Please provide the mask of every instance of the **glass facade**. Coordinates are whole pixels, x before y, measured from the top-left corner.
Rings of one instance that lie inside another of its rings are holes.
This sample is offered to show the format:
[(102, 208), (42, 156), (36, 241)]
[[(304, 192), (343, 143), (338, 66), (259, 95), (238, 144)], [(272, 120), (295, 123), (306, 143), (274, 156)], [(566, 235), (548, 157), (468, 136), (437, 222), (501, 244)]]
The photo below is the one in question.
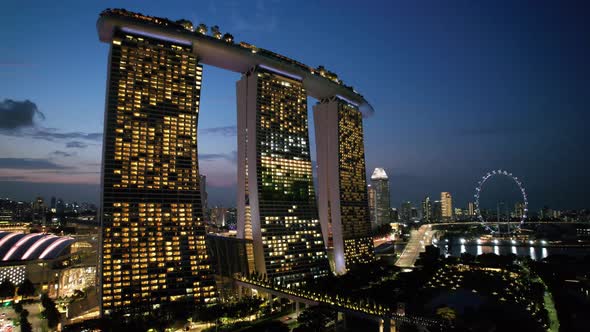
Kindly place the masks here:
[(371, 262), (374, 258), (366, 174), (362, 114), (355, 105), (336, 97), (331, 97), (323, 100), (314, 106), (314, 117), (316, 132), (319, 197), (318, 195), (320, 217), (324, 239), (330, 254), (330, 262), (334, 272), (338, 274), (344, 274), (354, 264)]
[(339, 163), (340, 215), (342, 226), (342, 235), (344, 242), (346, 265), (369, 262), (373, 260), (373, 247), (367, 189), (362, 119), (362, 115), (356, 107), (346, 103), (338, 103), (338, 149)]
[(245, 196), (241, 207), (247, 220), (242, 221), (242, 226), (245, 237), (249, 235), (251, 226), (257, 272), (266, 274), (268, 278), (280, 283), (298, 285), (308, 279), (327, 275), (329, 269), (319, 223), (314, 188), (308, 136), (307, 97), (302, 82), (267, 69), (259, 68), (246, 74), (238, 84), (238, 137), (245, 136), (238, 144), (239, 159), (244, 162), (243, 175), (239, 176), (244, 186), (239, 193)]
[(131, 34), (119, 32), (114, 37), (111, 44), (106, 112), (103, 162), (101, 276), (101, 311), (106, 314), (116, 311), (131, 312), (145, 312), (171, 302), (206, 303), (216, 298), (215, 285), (206, 249), (197, 154), (197, 128), (202, 69), (188, 46)]

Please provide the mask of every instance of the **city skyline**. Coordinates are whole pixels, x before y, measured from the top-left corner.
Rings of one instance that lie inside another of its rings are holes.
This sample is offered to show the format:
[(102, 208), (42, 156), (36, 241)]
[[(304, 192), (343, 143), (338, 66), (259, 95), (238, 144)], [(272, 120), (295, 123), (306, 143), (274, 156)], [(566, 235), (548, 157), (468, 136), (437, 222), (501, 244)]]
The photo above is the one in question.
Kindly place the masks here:
[[(15, 2), (4, 6), (18, 14), (8, 18), (4, 24), (22, 26), (25, 16), (46, 27), (43, 31), (24, 25), (22, 29), (6, 29), (2, 33), (8, 45), (1, 62), (8, 79), (0, 83), (2, 116), (0, 149), (3, 155), (0, 164), (1, 195), (30, 200), (38, 193), (49, 198), (53, 193), (67, 200), (98, 201), (98, 170), (102, 122), (105, 60), (99, 56), (106, 49), (93, 39), (95, 13), (107, 7), (123, 6), (149, 14), (155, 13), (175, 19), (185, 18), (212, 25), (217, 24), (240, 40), (266, 47), (314, 66), (324, 63), (372, 101), (377, 114), (364, 120), (367, 172), (376, 167), (386, 168), (392, 184), (392, 206), (399, 206), (401, 201), (410, 200), (416, 205), (427, 195), (433, 197), (443, 191), (451, 192), (456, 206), (466, 206), (481, 174), (500, 167), (519, 175), (529, 193), (532, 211), (546, 205), (559, 209), (584, 208), (583, 198), (588, 186), (587, 164), (580, 150), (586, 137), (581, 126), (588, 119), (578, 81), (589, 71), (585, 59), (589, 47), (578, 42), (586, 24), (572, 10), (566, 7), (510, 5), (505, 10), (489, 8), (488, 20), (477, 24), (468, 17), (487, 9), (462, 6), (455, 8), (418, 8), (408, 5), (386, 5), (401, 15), (397, 23), (389, 23), (380, 16), (372, 26), (367, 20), (376, 8), (342, 8), (344, 20), (330, 18), (334, 28), (313, 29), (313, 24), (301, 26), (297, 33), (309, 42), (305, 47), (296, 47), (288, 42), (295, 37), (283, 27), (292, 23), (287, 16), (288, 8), (260, 1), (256, 14), (273, 18), (271, 30), (249, 23), (242, 7), (210, 2), (200, 14), (186, 15), (183, 9), (192, 7), (188, 3), (179, 3), (163, 9), (149, 4), (137, 9), (133, 5), (101, 3), (92, 7), (68, 6), (67, 11), (73, 23), (79, 22), (80, 30), (72, 32), (81, 56), (72, 58), (56, 50), (43, 59), (22, 41), (44, 34), (57, 36), (68, 28), (66, 24), (49, 24), (53, 8), (22, 8)], [(224, 124), (225, 119), (235, 113), (235, 93), (231, 87), (238, 78), (205, 66), (204, 71), (212, 87), (202, 94), (204, 114), (199, 132), (202, 173), (208, 175), (209, 204), (232, 205), (237, 181), (235, 170), (235, 126)], [(354, 68), (337, 56), (338, 44), (353, 37), (361, 46), (349, 56), (360, 65)], [(385, 59), (394, 57), (397, 66), (378, 59), (374, 64), (359, 49), (377, 47)], [(420, 22), (437, 10), (447, 13), (418, 28), (414, 22), (402, 18), (404, 13)], [(344, 22), (354, 15), (360, 15), (360, 32), (352, 31)], [(433, 48), (447, 61), (446, 66), (424, 51)], [(470, 89), (472, 71), (487, 78)], [(501, 45), (523, 43), (520, 49), (502, 50)], [(572, 61), (557, 61), (552, 52), (567, 55)], [(51, 38), (40, 38), (40, 47), (50, 47)], [(322, 54), (312, 52), (319, 43), (325, 43)], [(385, 77), (395, 77), (391, 85), (371, 83), (386, 81)], [(457, 47), (441, 48), (434, 36), (442, 38), (441, 43)], [(336, 35), (336, 40), (326, 42), (325, 33)], [(311, 147), (315, 147), (313, 129), (310, 123)], [(393, 46), (376, 44), (375, 40), (389, 41)], [(520, 15), (525, 8), (534, 14), (526, 17)], [(370, 31), (377, 34), (376, 40), (365, 37)], [(438, 25), (446, 26), (448, 30), (435, 32)], [(482, 69), (484, 64), (492, 63), (489, 71)], [(504, 25), (493, 20), (503, 16)], [(463, 96), (465, 91), (468, 101), (458, 102)], [(79, 75), (80, 68), (84, 68), (85, 78)], [(507, 57), (513, 57), (514, 64), (508, 63)]]

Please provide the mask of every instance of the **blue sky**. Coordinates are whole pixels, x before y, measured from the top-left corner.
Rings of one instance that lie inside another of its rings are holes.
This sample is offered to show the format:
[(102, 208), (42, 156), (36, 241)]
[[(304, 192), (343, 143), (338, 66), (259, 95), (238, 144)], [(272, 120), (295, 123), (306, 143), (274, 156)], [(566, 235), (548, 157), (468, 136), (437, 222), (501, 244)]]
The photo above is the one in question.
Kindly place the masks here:
[[(546, 204), (559, 209), (588, 207), (590, 161), (587, 152), (590, 88), (590, 46), (588, 38), (590, 12), (585, 2), (527, 1), (253, 1), (66, 1), (52, 2), (7, 0), (0, 5), (4, 17), (0, 22), (0, 121), (0, 195), (28, 200), (38, 193), (45, 196), (55, 195), (68, 199), (97, 201), (101, 142), (97, 134), (102, 133), (108, 45), (98, 42), (95, 23), (101, 10), (108, 7), (122, 7), (145, 14), (216, 25), (237, 39), (280, 53), (313, 66), (324, 65), (362, 93), (372, 104), (377, 112), (365, 121), (367, 170), (383, 166), (391, 177), (392, 203), (396, 207), (403, 199), (417, 202), (427, 195), (437, 197), (441, 191), (450, 191), (459, 205), (466, 205), (480, 176), (492, 169), (504, 168), (518, 175), (524, 182), (534, 209)], [(205, 66), (199, 124), (200, 170), (209, 177), (210, 203), (227, 205), (234, 203), (236, 174), (233, 156), (237, 141), (230, 131), (215, 128), (236, 126), (235, 83), (240, 75)], [(33, 120), (17, 126), (9, 120), (26, 113)]]

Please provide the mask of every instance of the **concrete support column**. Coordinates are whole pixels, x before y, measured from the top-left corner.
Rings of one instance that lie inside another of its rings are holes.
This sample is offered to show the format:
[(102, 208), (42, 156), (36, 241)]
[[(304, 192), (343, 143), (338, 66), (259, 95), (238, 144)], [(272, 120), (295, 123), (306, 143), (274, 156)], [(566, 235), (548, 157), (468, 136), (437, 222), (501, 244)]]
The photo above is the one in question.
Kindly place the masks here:
[(382, 318), (384, 319), (380, 319), (379, 326), (379, 331), (382, 332), (396, 332), (396, 321), (389, 318)]
[(391, 328), (391, 320), (388, 318), (386, 318), (382, 320), (382, 324), (383, 330), (385, 332), (390, 332)]
[(300, 306), (298, 301), (295, 301), (295, 308), (296, 316), (299, 317), (300, 310)]

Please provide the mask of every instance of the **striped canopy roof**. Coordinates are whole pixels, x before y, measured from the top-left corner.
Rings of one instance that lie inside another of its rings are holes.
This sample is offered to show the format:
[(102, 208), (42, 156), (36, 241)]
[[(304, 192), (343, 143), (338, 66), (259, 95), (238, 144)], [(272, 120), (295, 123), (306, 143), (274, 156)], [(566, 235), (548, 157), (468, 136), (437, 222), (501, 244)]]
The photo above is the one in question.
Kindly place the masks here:
[(59, 236), (45, 233), (31, 233), (27, 234), (10, 232), (0, 232), (0, 260), (4, 262), (9, 261), (38, 260), (50, 260), (59, 257), (65, 249), (75, 241), (75, 238)]

